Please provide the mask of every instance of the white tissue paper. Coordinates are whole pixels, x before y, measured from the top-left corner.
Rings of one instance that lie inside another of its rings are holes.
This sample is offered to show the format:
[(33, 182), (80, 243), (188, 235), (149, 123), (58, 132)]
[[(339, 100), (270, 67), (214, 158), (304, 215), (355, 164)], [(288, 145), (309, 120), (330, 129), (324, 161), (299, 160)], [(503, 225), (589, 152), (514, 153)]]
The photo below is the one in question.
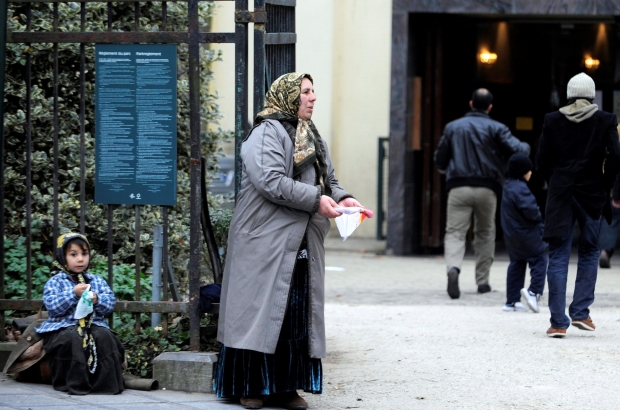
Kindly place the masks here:
[(80, 319), (85, 317), (93, 311), (93, 303), (92, 301), (93, 297), (93, 293), (90, 289), (90, 285), (87, 285), (87, 289), (83, 293), (77, 305), (76, 310), (74, 315), (74, 319)]
[(338, 207), (333, 209), (343, 214), (335, 218), (336, 225), (337, 225), (339, 232), (344, 242), (353, 232), (362, 222), (367, 216), (364, 212), (365, 209), (361, 207)]

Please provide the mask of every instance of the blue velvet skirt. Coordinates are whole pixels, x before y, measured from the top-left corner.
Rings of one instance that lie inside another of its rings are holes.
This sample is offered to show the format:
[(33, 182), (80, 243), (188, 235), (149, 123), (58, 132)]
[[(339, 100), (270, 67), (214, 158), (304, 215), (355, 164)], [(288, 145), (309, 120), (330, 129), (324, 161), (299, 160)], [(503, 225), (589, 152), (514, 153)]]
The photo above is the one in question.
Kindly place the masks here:
[(274, 355), (250, 350), (230, 348), (222, 345), (214, 368), (213, 387), (217, 397), (224, 398), (266, 395), (289, 392), (299, 389), (306, 392), (318, 394), (322, 393), (322, 370), (321, 359), (310, 358), (308, 344), (308, 320), (309, 274), (307, 254), (304, 244), (302, 245), (292, 277), (287, 309)]

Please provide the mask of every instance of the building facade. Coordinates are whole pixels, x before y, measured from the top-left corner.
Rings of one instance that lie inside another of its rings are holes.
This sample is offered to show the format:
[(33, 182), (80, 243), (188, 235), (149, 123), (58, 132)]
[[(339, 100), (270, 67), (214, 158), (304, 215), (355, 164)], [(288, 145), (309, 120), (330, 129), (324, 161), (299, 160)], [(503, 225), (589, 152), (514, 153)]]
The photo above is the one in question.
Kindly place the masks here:
[[(620, 105), (620, 62), (618, 21), (620, 1), (605, 0), (299, 0), (296, 13), (296, 70), (313, 74), (318, 101), (313, 119), (322, 135), (328, 142), (339, 180), (367, 207), (378, 210), (378, 137), (389, 137), (388, 179), (385, 190), (383, 231), (386, 235), (388, 251), (398, 255), (441, 251), (445, 218), (445, 183), (433, 167), (432, 156), (445, 124), (466, 113), (472, 91), (480, 86), (490, 89), (496, 98), (491, 117), (505, 123), (517, 137), (532, 144), (534, 153), (545, 113), (555, 110), (565, 102), (566, 83), (572, 75), (584, 71), (593, 77), (597, 85), (597, 99), (605, 111), (617, 112)], [(233, 90), (234, 47), (223, 49), (223, 61), (215, 66), (217, 90)], [(232, 31), (234, 27), (234, 3), (220, 2), (220, 11), (213, 24), (213, 31)], [(220, 93), (220, 107), (225, 116), (221, 124), (224, 129), (233, 128), (234, 96)], [(378, 219), (364, 221), (355, 235), (376, 237)], [(531, 186), (544, 209), (544, 184), (534, 176)]]

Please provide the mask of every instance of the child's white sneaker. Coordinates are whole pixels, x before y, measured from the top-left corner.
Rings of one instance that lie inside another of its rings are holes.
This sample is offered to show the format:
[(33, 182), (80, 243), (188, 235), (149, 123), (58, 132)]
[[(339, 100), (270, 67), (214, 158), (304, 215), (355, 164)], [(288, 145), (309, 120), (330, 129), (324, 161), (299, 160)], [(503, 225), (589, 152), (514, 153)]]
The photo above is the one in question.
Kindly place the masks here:
[(515, 302), (513, 303), (504, 305), (503, 310), (503, 311), (512, 312), (527, 312), (528, 308), (520, 302)]
[(539, 303), (539, 302), (541, 295), (539, 294), (534, 294), (525, 288), (521, 289), (521, 294), (524, 300), (527, 305), (533, 312), (538, 313), (540, 312)]

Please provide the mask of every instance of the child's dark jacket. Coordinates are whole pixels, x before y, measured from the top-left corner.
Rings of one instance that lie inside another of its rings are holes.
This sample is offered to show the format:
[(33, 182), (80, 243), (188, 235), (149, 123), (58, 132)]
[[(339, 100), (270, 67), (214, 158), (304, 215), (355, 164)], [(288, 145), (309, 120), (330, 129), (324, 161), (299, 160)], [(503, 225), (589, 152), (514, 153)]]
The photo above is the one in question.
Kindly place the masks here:
[(501, 224), (504, 235), (504, 240), (511, 260), (520, 260), (535, 256), (546, 250), (546, 243), (542, 240), (544, 226), (541, 213), (534, 197), (524, 179), (516, 179), (508, 178), (504, 184), (501, 207)]

